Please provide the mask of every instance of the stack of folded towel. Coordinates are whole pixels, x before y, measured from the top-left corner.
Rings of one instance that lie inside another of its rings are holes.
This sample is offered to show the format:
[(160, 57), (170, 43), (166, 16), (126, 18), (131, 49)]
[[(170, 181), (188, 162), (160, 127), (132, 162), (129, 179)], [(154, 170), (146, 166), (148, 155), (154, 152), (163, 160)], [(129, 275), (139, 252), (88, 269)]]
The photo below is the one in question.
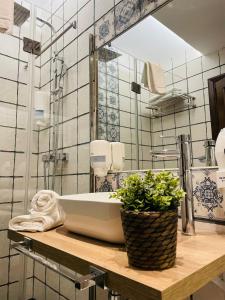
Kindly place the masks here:
[(9, 229), (17, 231), (27, 231), (34, 232), (38, 231), (42, 232), (58, 226), (63, 224), (65, 219), (65, 214), (61, 207), (58, 203), (57, 199), (59, 195), (53, 191), (47, 190), (42, 190), (37, 193), (33, 198), (31, 202), (31, 207), (29, 215), (24, 215), (15, 217), (9, 221)]
[(14, 0), (0, 0), (0, 32), (3, 33), (12, 33), (13, 24), (14, 18)]

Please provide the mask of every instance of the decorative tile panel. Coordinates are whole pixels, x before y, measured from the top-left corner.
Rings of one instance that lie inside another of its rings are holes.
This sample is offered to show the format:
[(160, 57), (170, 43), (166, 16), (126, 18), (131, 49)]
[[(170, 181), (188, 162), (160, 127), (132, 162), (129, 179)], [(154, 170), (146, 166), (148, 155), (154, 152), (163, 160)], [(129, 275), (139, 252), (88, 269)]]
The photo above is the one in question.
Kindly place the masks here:
[(100, 123), (106, 123), (106, 115), (107, 117), (106, 107), (102, 105), (99, 105), (98, 108), (98, 119)]
[(106, 105), (106, 90), (100, 89), (99, 87), (98, 92), (98, 101), (100, 105)]
[(107, 140), (111, 142), (119, 142), (120, 140), (120, 128), (119, 126), (111, 125), (107, 125)]
[(141, 15), (142, 17), (148, 14), (152, 11), (157, 7), (157, 1), (155, 0), (141, 0)]
[(116, 6), (115, 11), (115, 26), (116, 34), (119, 34), (128, 28), (139, 20), (141, 16), (141, 4), (139, 0), (126, 0), (121, 2)]
[(120, 121), (119, 116), (119, 111), (117, 109), (109, 108), (107, 110), (107, 123), (113, 125), (119, 125)]
[(107, 63), (106, 66), (107, 70), (107, 74), (112, 75), (110, 76), (118, 77), (118, 64), (115, 62), (111, 61)]
[(96, 47), (98, 48), (100, 47), (108, 41), (112, 39), (115, 35), (114, 20), (114, 9), (112, 9), (112, 10), (100, 19), (95, 25), (96, 43)]
[(109, 175), (99, 178), (101, 177), (96, 177), (96, 192), (112, 192), (116, 190), (117, 188), (117, 178), (116, 174), (109, 174)]
[[(193, 192), (194, 206), (194, 213), (196, 219), (204, 219), (212, 221), (221, 221), (225, 223), (225, 205), (223, 196), (217, 188), (216, 179), (216, 174), (217, 168), (206, 168), (204, 169), (193, 169), (192, 172)], [(107, 184), (109, 188), (108, 192), (109, 191), (115, 191), (116, 189), (121, 187), (124, 179), (131, 174), (138, 173), (142, 176), (145, 176), (146, 170), (141, 171), (133, 171), (121, 172), (113, 174), (109, 174), (106, 178), (98, 179), (97, 182), (101, 182), (101, 185), (96, 183), (96, 191), (100, 191), (99, 188), (106, 190)], [(175, 170), (171, 170), (174, 176), (178, 176), (178, 172)], [(152, 170), (157, 173), (163, 170)]]
[(107, 94), (107, 106), (110, 107), (118, 108), (119, 106), (119, 99), (118, 94), (114, 93), (109, 91)]
[(98, 139), (105, 140), (107, 140), (107, 136), (106, 125), (103, 123), (99, 123), (98, 128)]
[(98, 80), (99, 88), (104, 89), (106, 89), (106, 77), (104, 73), (99, 72), (98, 75)]
[(109, 76), (108, 74), (107, 79), (107, 90), (108, 90), (114, 93), (118, 93), (119, 84), (118, 79), (117, 77)]
[(193, 170), (192, 173), (193, 189), (194, 209), (195, 217), (203, 218), (213, 220), (225, 221), (224, 205), (224, 201), (223, 196), (217, 188), (216, 179), (216, 173), (217, 169), (201, 169), (197, 170)]
[(158, 7), (170, 1), (171, 0), (123, 0), (118, 3), (115, 7), (115, 12), (114, 8), (95, 23), (96, 45), (96, 50), (111, 40), (117, 35), (121, 33), (149, 14), (153, 11)]

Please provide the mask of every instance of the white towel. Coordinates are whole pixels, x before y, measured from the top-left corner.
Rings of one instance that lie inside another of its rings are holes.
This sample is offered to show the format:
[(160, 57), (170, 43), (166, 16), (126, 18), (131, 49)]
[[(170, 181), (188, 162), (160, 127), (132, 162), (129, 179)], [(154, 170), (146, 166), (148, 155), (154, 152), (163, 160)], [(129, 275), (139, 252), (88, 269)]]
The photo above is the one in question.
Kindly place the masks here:
[(150, 91), (150, 92), (156, 94), (160, 95), (164, 95), (166, 92), (165, 79), (165, 75), (163, 70), (159, 64), (149, 63), (151, 62), (146, 62), (144, 65), (143, 73), (142, 78), (142, 82), (146, 88), (147, 87)]
[(14, 0), (0, 0), (0, 32), (3, 33), (7, 32), (8, 33), (12, 33), (13, 24), (14, 18)]
[(42, 190), (37, 193), (33, 198), (31, 202), (31, 209), (29, 215), (24, 215), (15, 217), (9, 221), (9, 229), (17, 231), (29, 231), (33, 232), (40, 231), (40, 232), (45, 231), (63, 224), (65, 219), (65, 214), (63, 210), (59, 204), (57, 199), (59, 196), (58, 194), (52, 191), (46, 190)]

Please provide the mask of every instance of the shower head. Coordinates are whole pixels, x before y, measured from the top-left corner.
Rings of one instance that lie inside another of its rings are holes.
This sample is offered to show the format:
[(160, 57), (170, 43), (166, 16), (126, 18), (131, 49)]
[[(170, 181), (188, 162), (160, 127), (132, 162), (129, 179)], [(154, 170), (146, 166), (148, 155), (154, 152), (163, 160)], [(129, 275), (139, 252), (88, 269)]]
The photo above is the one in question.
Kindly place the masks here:
[(25, 22), (26, 21), (27, 21), (30, 16), (30, 10), (29, 10), (21, 5), (19, 5), (16, 1), (14, 4), (14, 25), (18, 26), (18, 27), (22, 26)]
[[(27, 21), (30, 16), (30, 10), (24, 7), (16, 2), (14, 4), (14, 25), (20, 27)], [(42, 23), (48, 26), (55, 35), (56, 31), (54, 27), (48, 22), (39, 17), (35, 18)]]
[(105, 48), (100, 48), (98, 53), (99, 57), (99, 60), (107, 63), (108, 62), (115, 59), (120, 56), (122, 55), (112, 50)]

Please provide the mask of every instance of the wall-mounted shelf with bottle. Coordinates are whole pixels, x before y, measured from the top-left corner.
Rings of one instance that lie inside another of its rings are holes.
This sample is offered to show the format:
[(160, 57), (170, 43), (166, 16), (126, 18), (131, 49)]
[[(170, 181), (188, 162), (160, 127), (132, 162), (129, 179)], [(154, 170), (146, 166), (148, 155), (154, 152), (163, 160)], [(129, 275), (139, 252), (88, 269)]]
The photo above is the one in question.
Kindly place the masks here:
[(192, 96), (187, 93), (183, 93), (179, 90), (174, 89), (164, 95), (160, 95), (156, 96), (151, 99), (150, 98), (149, 104), (146, 108), (150, 110), (150, 116), (151, 118), (155, 118), (163, 116), (168, 114), (182, 111), (186, 109), (195, 108), (196, 106), (195, 101), (195, 97)]

